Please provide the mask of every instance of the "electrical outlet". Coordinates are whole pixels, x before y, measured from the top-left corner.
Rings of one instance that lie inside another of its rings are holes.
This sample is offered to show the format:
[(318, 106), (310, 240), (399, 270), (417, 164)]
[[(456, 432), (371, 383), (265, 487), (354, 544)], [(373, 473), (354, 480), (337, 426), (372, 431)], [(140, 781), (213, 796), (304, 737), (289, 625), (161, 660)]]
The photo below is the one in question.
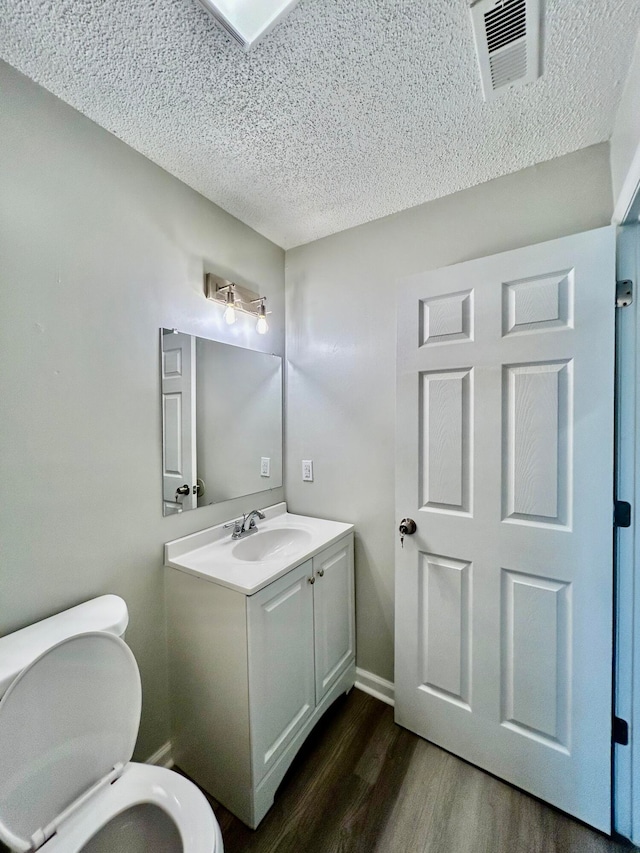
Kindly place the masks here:
[(302, 480), (305, 481), (312, 482), (314, 478), (313, 477), (313, 460), (302, 460)]
[(261, 461), (260, 474), (261, 477), (270, 477), (270, 457), (261, 457)]

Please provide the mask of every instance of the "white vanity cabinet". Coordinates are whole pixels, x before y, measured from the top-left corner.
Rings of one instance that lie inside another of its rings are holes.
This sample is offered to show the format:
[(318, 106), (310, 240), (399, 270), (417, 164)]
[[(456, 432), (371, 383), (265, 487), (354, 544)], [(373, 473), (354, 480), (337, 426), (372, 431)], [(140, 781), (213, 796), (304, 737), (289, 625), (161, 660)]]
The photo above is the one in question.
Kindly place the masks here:
[(210, 579), (172, 568), (167, 569), (167, 602), (173, 754), (175, 764), (248, 825), (255, 828), (272, 805), (275, 792), (302, 743), (326, 708), (355, 682), (355, 666), (353, 532), (348, 533), (249, 596)]

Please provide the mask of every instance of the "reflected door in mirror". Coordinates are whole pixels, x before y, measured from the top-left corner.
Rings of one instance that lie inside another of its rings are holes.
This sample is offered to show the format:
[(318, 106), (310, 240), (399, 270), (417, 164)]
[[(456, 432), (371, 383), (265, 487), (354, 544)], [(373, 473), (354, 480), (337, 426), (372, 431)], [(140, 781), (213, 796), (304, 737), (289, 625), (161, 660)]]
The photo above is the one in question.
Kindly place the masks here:
[(163, 330), (162, 341), (162, 409), (163, 431), (163, 506), (165, 515), (196, 507), (197, 498), (194, 490), (196, 467), (195, 410), (195, 341), (192, 336)]

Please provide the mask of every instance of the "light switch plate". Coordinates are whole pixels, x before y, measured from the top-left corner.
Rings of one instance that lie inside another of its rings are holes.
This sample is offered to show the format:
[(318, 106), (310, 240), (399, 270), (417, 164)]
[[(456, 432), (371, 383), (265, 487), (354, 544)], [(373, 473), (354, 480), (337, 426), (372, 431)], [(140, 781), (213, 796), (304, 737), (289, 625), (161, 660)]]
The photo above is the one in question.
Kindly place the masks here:
[(313, 460), (302, 460), (302, 481), (312, 482), (314, 478), (313, 477)]
[(270, 457), (261, 457), (261, 464), (260, 473), (261, 477), (270, 477)]

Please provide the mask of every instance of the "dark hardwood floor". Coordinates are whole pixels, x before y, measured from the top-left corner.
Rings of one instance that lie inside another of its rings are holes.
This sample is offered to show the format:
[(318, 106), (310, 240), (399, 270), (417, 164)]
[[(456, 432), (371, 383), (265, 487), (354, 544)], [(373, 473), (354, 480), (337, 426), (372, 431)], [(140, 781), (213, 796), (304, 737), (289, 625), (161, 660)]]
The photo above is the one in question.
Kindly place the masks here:
[(394, 725), (392, 708), (357, 690), (336, 702), (312, 733), (283, 782), (274, 805), (257, 830), (252, 832), (220, 805), (212, 801), (223, 835), (226, 853), (442, 853), (619, 853), (635, 849), (610, 839)]

